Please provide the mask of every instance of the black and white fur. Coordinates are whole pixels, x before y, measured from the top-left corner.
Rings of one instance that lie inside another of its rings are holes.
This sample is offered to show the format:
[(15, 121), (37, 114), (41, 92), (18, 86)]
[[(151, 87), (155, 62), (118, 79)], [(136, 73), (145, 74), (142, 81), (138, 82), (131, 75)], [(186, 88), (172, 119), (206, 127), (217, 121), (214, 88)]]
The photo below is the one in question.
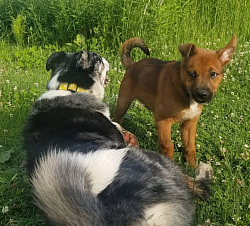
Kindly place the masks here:
[[(95, 53), (82, 51), (74, 54), (70, 54), (62, 52), (52, 54), (48, 59), (46, 67), (52, 70), (52, 76), (47, 86), (48, 91), (41, 95), (33, 107), (24, 127), (24, 146), (27, 151), (28, 170), (37, 204), (46, 216), (50, 225), (59, 226), (169, 226), (183, 226), (191, 224), (194, 212), (194, 204), (192, 191), (188, 187), (186, 182), (187, 178), (175, 164), (166, 158), (154, 152), (126, 146), (123, 136), (118, 127), (110, 121), (108, 108), (101, 100), (104, 94), (105, 78), (109, 66), (106, 60)], [(57, 90), (61, 82), (71, 82), (90, 90), (93, 93), (73, 93), (69, 91)], [(199, 167), (197, 183), (207, 182), (207, 176), (211, 169), (204, 163), (204, 167)]]

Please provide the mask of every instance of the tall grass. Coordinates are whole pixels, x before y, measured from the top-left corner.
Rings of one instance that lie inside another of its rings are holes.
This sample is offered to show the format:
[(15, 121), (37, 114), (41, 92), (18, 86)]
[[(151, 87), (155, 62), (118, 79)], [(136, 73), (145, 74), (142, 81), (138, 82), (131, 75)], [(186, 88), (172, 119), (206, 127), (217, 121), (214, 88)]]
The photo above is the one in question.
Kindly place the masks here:
[[(197, 41), (198, 39), (202, 42), (215, 41), (219, 38), (223, 40), (227, 39), (232, 33), (236, 33), (242, 41), (248, 41), (250, 34), (248, 23), (250, 17), (248, 0), (212, 0), (208, 1), (204, 0), (170, 0), (172, 1), (161, 0), (70, 0), (0, 0), (0, 32), (11, 40), (15, 40), (15, 34), (10, 35), (12, 18), (16, 18), (20, 15), (26, 16), (25, 42), (33, 44), (56, 44), (63, 45), (74, 40), (77, 34), (81, 34), (91, 43), (95, 38), (103, 44), (99, 47), (117, 51), (117, 47), (127, 38), (135, 36), (142, 37), (150, 43), (155, 43), (157, 47), (174, 42), (174, 46), (184, 41)], [(200, 38), (199, 34), (204, 34)]]

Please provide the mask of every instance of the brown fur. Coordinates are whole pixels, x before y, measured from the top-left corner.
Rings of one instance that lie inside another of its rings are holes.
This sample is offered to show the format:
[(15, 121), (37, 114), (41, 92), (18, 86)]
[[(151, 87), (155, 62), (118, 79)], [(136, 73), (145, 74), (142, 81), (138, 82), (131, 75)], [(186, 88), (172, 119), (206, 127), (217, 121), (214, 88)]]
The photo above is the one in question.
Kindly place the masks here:
[(125, 114), (133, 100), (137, 99), (153, 112), (154, 117), (157, 128), (159, 142), (160, 144), (161, 153), (173, 160), (174, 146), (171, 140), (171, 127), (173, 123), (181, 122), (181, 133), (184, 146), (186, 153), (186, 159), (192, 167), (195, 167), (195, 141), (197, 122), (201, 113), (204, 104), (209, 102), (215, 94), (222, 80), (223, 74), (223, 67), (228, 63), (236, 48), (237, 42), (236, 37), (234, 34), (231, 40), (224, 48), (215, 51), (196, 47), (194, 44), (183, 44), (178, 47), (179, 51), (182, 55), (182, 61), (164, 61), (153, 58), (144, 59), (134, 63), (130, 57), (131, 50), (135, 47), (139, 47), (149, 56), (149, 51), (144, 42), (138, 38), (133, 38), (128, 40), (122, 45), (121, 52), (121, 59), (126, 71), (124, 78), (121, 84), (117, 103), (114, 115), (114, 121), (121, 123)]

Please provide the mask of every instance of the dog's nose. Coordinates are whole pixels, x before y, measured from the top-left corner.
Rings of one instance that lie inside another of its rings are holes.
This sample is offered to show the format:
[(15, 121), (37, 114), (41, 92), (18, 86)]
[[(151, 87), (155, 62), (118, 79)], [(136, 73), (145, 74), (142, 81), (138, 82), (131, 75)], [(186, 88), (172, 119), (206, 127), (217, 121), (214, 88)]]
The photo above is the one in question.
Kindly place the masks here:
[(201, 99), (202, 100), (206, 99), (208, 95), (208, 92), (205, 90), (199, 90), (201, 91), (197, 91), (197, 97)]
[(206, 103), (210, 101), (213, 95), (213, 94), (210, 90), (206, 89), (195, 89), (192, 94), (192, 96), (196, 102), (201, 104)]

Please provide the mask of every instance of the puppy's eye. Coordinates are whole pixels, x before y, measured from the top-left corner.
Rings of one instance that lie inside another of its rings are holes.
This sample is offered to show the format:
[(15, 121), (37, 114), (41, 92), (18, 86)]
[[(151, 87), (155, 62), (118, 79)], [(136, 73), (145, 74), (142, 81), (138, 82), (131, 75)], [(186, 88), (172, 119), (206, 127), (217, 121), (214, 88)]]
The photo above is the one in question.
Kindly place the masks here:
[(189, 76), (193, 77), (193, 78), (197, 77), (197, 75), (196, 71), (190, 72), (192, 71), (188, 71)]
[(218, 75), (216, 72), (212, 71), (211, 73), (210, 71), (210, 75), (213, 79), (214, 78)]

